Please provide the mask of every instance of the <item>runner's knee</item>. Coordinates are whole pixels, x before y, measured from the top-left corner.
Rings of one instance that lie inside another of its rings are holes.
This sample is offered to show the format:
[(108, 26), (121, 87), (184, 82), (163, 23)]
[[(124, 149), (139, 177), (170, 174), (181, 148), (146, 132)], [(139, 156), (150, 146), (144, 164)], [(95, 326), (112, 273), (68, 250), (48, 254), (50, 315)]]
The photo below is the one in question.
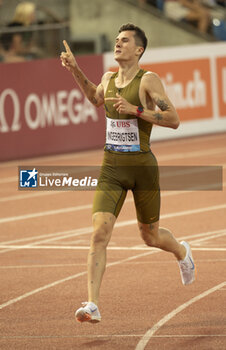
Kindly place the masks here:
[(155, 223), (147, 224), (145, 224), (139, 223), (139, 228), (141, 235), (141, 236), (144, 241), (148, 246), (157, 247), (158, 247), (158, 222)]
[(95, 229), (92, 235), (92, 239), (91, 240), (94, 245), (99, 245), (106, 246), (108, 244), (110, 233), (111, 235), (111, 231), (110, 231), (106, 228), (104, 224), (99, 227)]
[(94, 214), (93, 219), (93, 226), (94, 228), (91, 240), (92, 244), (95, 245), (107, 246), (108, 243), (110, 239), (113, 227), (114, 222), (114, 218), (111, 217), (111, 214), (104, 213), (102, 214)]

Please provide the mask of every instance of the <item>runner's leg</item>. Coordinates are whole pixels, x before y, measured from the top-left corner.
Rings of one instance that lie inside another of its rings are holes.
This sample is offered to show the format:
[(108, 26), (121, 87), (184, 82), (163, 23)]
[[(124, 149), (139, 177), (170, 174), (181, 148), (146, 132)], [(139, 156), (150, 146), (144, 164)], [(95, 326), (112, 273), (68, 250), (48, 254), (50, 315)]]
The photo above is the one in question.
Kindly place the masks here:
[(167, 251), (173, 253), (177, 259), (178, 260), (182, 260), (185, 258), (186, 254), (186, 250), (184, 246), (182, 245), (177, 241), (169, 230), (165, 228), (159, 228), (159, 221), (149, 224), (145, 224), (138, 222), (139, 229), (141, 233), (141, 235), (143, 239), (148, 246), (159, 248), (165, 251)]
[(116, 218), (113, 214), (106, 212), (96, 212), (93, 216), (93, 226), (94, 230), (91, 239), (90, 248), (88, 256), (88, 297), (90, 302), (94, 302), (98, 306), (99, 292), (101, 283), (105, 269), (106, 265), (106, 249), (111, 237), (112, 232), (113, 228)]

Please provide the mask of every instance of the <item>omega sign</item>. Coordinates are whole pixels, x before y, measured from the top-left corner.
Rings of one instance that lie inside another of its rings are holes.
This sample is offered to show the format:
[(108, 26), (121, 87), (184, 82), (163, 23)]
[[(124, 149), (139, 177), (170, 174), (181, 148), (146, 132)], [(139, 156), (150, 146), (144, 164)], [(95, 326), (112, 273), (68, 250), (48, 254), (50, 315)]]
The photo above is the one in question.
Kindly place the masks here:
[[(0, 95), (0, 132), (5, 133), (19, 131), (22, 127), (22, 121), (26, 123), (27, 127), (32, 130), (36, 130), (40, 128), (45, 128), (49, 126), (65, 126), (71, 124), (77, 125), (81, 123), (86, 123), (90, 117), (93, 122), (98, 121), (98, 115), (96, 109), (87, 99), (83, 99), (82, 93), (77, 89), (73, 89), (70, 91), (62, 90), (52, 93), (45, 93), (40, 96), (38, 94), (32, 93), (26, 96), (24, 103), (22, 103), (16, 91), (9, 88), (2, 91)], [(6, 107), (10, 105), (10, 109)]]

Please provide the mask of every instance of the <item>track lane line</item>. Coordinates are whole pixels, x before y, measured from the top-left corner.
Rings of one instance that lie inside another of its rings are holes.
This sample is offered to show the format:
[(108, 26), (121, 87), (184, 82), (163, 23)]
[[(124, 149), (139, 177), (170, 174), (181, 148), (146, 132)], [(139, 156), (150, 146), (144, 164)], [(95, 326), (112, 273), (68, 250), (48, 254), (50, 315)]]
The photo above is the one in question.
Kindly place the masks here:
[[(36, 243), (25, 245), (13, 245), (7, 246), (9, 245), (0, 244), (0, 248), (6, 248), (6, 246), (9, 250), (24, 249), (58, 249), (62, 250), (66, 249), (75, 250), (88, 250), (90, 246), (62, 246), (64, 245), (58, 246), (54, 246), (56, 245), (50, 246), (41, 246), (36, 244), (40, 244), (40, 242), (34, 242)], [(130, 250), (128, 251), (137, 250), (146, 250), (159, 251), (159, 249), (158, 248), (150, 247), (144, 245), (142, 246), (133, 246), (129, 247), (121, 246), (122, 247), (116, 246), (108, 246), (107, 250)], [(192, 248), (192, 250), (196, 250), (221, 251), (225, 251), (226, 249), (226, 248), (217, 248), (205, 247), (203, 248)], [(221, 237), (226, 235), (226, 233), (224, 229), (223, 232), (214, 235), (214, 236), (210, 235), (205, 238), (205, 241), (208, 240)], [(203, 238), (197, 238), (194, 240), (190, 241), (190, 245), (200, 244), (200, 242), (203, 242)], [(180, 237), (179, 240), (183, 240), (187, 239), (186, 235), (185, 237)], [(197, 237), (195, 234), (193, 237)]]
[(217, 234), (216, 234), (212, 236), (207, 237), (200, 239), (198, 243), (193, 243), (193, 244), (197, 245), (195, 244), (199, 244), (201, 243), (209, 240), (214, 239), (225, 236), (226, 235), (226, 231), (225, 233)]
[[(47, 246), (41, 246), (23, 245), (19, 246), (15, 245), (8, 246), (4, 245), (0, 245), (0, 248), (8, 248), (8, 251), (19, 250), (27, 249), (28, 250), (88, 250), (91, 248), (88, 246), (55, 246), (51, 245)], [(133, 247), (118, 246), (116, 247), (108, 247), (107, 250), (110, 251), (157, 251), (162, 251), (157, 248), (145, 247), (139, 247), (141, 248)], [(192, 250), (197, 251), (211, 251), (224, 252), (226, 251), (226, 247), (224, 248), (221, 247), (219, 248), (204, 247), (194, 248), (192, 246)]]
[[(62, 214), (78, 211), (92, 208), (92, 204), (86, 204), (88, 205), (84, 205), (71, 207), (59, 209), (51, 210), (29, 214), (22, 215), (10, 217), (1, 218), (0, 220), (0, 224), (30, 219), (36, 218), (44, 216), (48, 216)], [(209, 207), (207, 207), (210, 211), (212, 210), (216, 210), (221, 208), (225, 208), (226, 204), (221, 205)], [(189, 212), (193, 213), (195, 211), (189, 210), (188, 211), (184, 211), (185, 214), (185, 212)], [(133, 200), (129, 200), (130, 203)], [(202, 212), (202, 208), (201, 211), (199, 212)], [(170, 215), (172, 214), (167, 214)]]
[[(73, 263), (69, 264), (47, 264), (39, 265), (41, 264), (33, 265), (2, 265), (0, 266), (0, 270), (21, 269), (27, 269), (54, 268), (59, 267), (65, 268), (70, 267), (87, 266), (87, 263)], [(148, 261), (128, 262), (124, 265), (130, 264), (128, 265), (150, 265), (155, 264), (153, 265), (162, 264), (175, 264), (175, 260), (158, 260), (156, 261), (150, 260)], [(196, 264), (209, 262), (210, 263), (214, 262), (217, 263), (225, 263), (226, 259), (214, 258), (203, 259), (199, 259), (195, 259)]]
[[(3, 197), (0, 198), (0, 202), (5, 202), (19, 200), (23, 200), (32, 199), (36, 197), (42, 197), (51, 195), (64, 194), (68, 193), (69, 192), (74, 192), (72, 191), (67, 190), (63, 191), (43, 191), (28, 193), (20, 195), (15, 195)], [(168, 193), (168, 196), (173, 195), (173, 193), (175, 193), (180, 192), (181, 194), (186, 193), (191, 193), (202, 190), (205, 190), (207, 187), (206, 185), (202, 186), (199, 186), (191, 188), (187, 190), (164, 192), (164, 190), (161, 191), (161, 196), (167, 193)], [(207, 192), (209, 190), (215, 190), (213, 189), (219, 190), (219, 183), (215, 183), (210, 185), (209, 184)], [(222, 183), (222, 187), (226, 186), (226, 182)]]
[[(75, 230), (59, 232), (55, 234), (51, 234), (48, 236), (52, 238), (50, 238), (46, 239), (46, 235), (38, 236), (41, 237), (45, 237), (45, 239), (44, 240), (36, 241), (36, 242), (21, 246), (22, 245), (12, 245), (12, 243), (18, 243), (27, 241), (35, 239), (33, 238), (35, 237), (29, 238), (16, 240), (3, 242), (0, 242), (0, 249), (5, 249), (1, 251), (0, 250), (0, 254), (2, 254), (11, 251), (20, 249), (24, 249), (35, 246), (38, 244), (46, 243), (47, 242), (61, 240), (66, 238), (78, 236), (86, 234), (90, 234), (93, 230), (92, 226), (88, 226), (90, 227), (80, 228), (76, 230)], [(225, 230), (223, 229), (224, 230), (210, 231), (205, 233), (201, 233), (196, 235), (191, 235), (183, 237), (178, 238), (181, 239), (186, 239), (196, 237), (205, 236), (205, 237), (211, 234), (211, 236), (214, 232), (215, 234), (214, 238), (218, 237), (221, 233), (222, 231), (224, 235)], [(58, 247), (54, 246), (56, 247), (50, 246), (53, 247), (48, 249), (80, 249), (75, 247), (68, 248), (70, 247), (66, 246), (68, 247), (63, 246), (56, 248)], [(116, 222), (115, 226), (116, 227), (114, 228), (127, 226), (124, 221), (120, 222)], [(134, 246), (133, 249), (138, 250), (145, 248), (147, 249), (144, 245), (140, 245), (138, 246)], [(172, 217), (176, 216), (178, 214), (176, 213), (171, 213)], [(164, 215), (162, 215), (160, 219), (164, 219)], [(138, 221), (134, 220), (134, 224), (138, 223), (136, 222)], [(84, 248), (80, 248), (81, 249), (86, 249)], [(168, 215), (170, 214), (165, 214)]]
[(0, 224), (2, 223), (13, 222), (23, 220), (45, 216), (54, 215), (72, 212), (87, 209), (89, 209), (93, 206), (90, 204), (86, 205), (84, 205), (71, 207), (60, 209), (51, 210), (42, 212), (38, 212), (36, 213), (23, 215), (11, 217), (1, 218), (0, 220)]
[[(17, 339), (62, 339), (68, 339), (72, 338), (79, 339), (83, 338), (84, 339), (91, 339), (108, 338), (112, 339), (117, 338), (137, 338), (142, 337), (142, 334), (98, 334), (90, 335), (86, 334), (78, 335), (71, 334), (69, 335), (38, 335), (30, 336), (26, 335), (10, 336), (0, 336), (0, 339), (6, 339), (10, 340)], [(183, 335), (175, 334), (168, 334), (164, 335), (154, 335), (153, 338), (185, 338), (194, 338), (198, 337), (200, 338), (204, 337), (206, 338), (223, 337), (221, 338), (226, 337), (226, 335), (224, 334), (181, 334)]]
[(64, 193), (69, 191), (45, 191), (43, 192), (35, 192), (26, 194), (18, 195), (14, 195), (0, 198), (0, 202), (5, 202), (19, 200), (25, 200), (29, 198), (33, 198), (47, 196), (62, 194), (66, 194)]
[[(0, 241), (0, 244), (6, 244), (19, 243), (23, 242), (32, 241), (36, 239), (45, 238), (45, 240), (47, 236), (49, 237), (67, 235), (67, 234), (71, 234), (71, 237), (74, 237), (88, 233), (90, 232), (86, 232), (86, 228), (80, 228), (82, 229), (77, 229), (65, 231), (61, 231), (56, 233), (45, 234), (38, 236), (35, 237), (33, 236), (25, 238), (17, 239), (18, 240), (4, 241)], [(223, 229), (215, 230), (211, 231), (203, 232), (187, 236), (182, 237), (181, 239), (188, 239), (196, 237), (205, 237), (209, 235), (216, 234), (220, 233), (225, 232), (225, 228)], [(142, 245), (138, 245), (134, 247), (139, 247)], [(81, 230), (81, 232), (78, 231)]]
[[(87, 270), (82, 272), (78, 273), (56, 281), (45, 285), (39, 288), (33, 290), (17, 297), (10, 300), (0, 305), (0, 310), (1, 310), (15, 303), (27, 298), (28, 297), (36, 294), (48, 289), (56, 286), (62, 283), (67, 282), (72, 280), (83, 276), (87, 274)], [(121, 264), (125, 262), (131, 261), (135, 259), (149, 255), (151, 255), (158, 252), (151, 251), (144, 253), (133, 256), (123, 259), (110, 263), (107, 264), (106, 267), (110, 267), (115, 266)]]
[[(204, 157), (202, 156), (209, 155), (207, 156), (218, 154), (225, 153), (225, 147), (220, 147), (218, 148), (210, 149), (202, 151), (182, 152), (166, 155), (161, 155), (157, 156), (158, 162), (179, 159), (199, 157)], [(0, 179), (0, 186), (3, 182), (3, 184), (13, 182), (18, 182), (18, 176), (13, 176), (11, 177)], [(38, 160), (34, 160), (35, 163)], [(69, 165), (64, 165), (67, 166)]]
[[(5, 245), (0, 243), (0, 249), (3, 248), (7, 248), (7, 251), (10, 251), (24, 249), (39, 249), (43, 250), (47, 249), (60, 250), (87, 250), (89, 249), (89, 245), (85, 246), (65, 246), (61, 245), (61, 246), (52, 245), (46, 246), (48, 245), (37, 245), (41, 243), (40, 242), (36, 242), (32, 244), (22, 245)], [(124, 246), (118, 247), (120, 246), (108, 246), (107, 250), (118, 250), (122, 251), (125, 250), (129, 251), (138, 250), (159, 251), (159, 248), (149, 247), (145, 245), (141, 245), (143, 246), (134, 246), (128, 247)], [(203, 247), (205, 248), (192, 248), (192, 250), (196, 250), (217, 251), (225, 251), (226, 249), (221, 247), (219, 248)], [(225, 231), (224, 229), (222, 233), (215, 234), (215, 236), (211, 236), (211, 235), (206, 237), (206, 240), (211, 239), (218, 238), (226, 235)], [(201, 238), (190, 241), (190, 244), (197, 244), (203, 241), (203, 238)], [(183, 240), (187, 239), (186, 235), (185, 237), (180, 237), (179, 240)], [(193, 237), (197, 237), (195, 234)]]
[[(89, 157), (96, 153), (102, 157), (103, 150), (101, 147), (100, 149), (87, 151), (83, 151), (71, 153), (67, 153), (55, 155), (41, 156), (33, 158), (17, 160), (13, 160), (7, 161), (0, 163), (0, 169), (3, 168), (17, 166), (19, 162), (23, 162), (29, 165), (34, 162), (40, 162), (44, 161), (44, 162), (48, 161), (53, 162), (64, 160), (69, 160), (74, 161), (74, 159)], [(159, 148), (163, 149), (164, 148), (168, 149), (168, 147), (173, 146), (180, 144), (185, 144), (185, 147), (191, 143), (197, 143), (199, 147), (200, 143), (212, 141), (221, 142), (221, 140), (225, 141), (225, 132), (221, 133), (216, 133), (207, 135), (203, 135), (191, 137), (185, 137), (185, 138), (157, 141), (151, 141), (151, 145), (158, 150)]]
[(166, 323), (179, 313), (194, 303), (215, 292), (226, 286), (226, 282), (223, 282), (219, 284), (194, 297), (178, 307), (166, 315), (151, 328), (147, 331), (137, 345), (135, 349), (136, 350), (144, 350), (149, 341), (154, 334)]

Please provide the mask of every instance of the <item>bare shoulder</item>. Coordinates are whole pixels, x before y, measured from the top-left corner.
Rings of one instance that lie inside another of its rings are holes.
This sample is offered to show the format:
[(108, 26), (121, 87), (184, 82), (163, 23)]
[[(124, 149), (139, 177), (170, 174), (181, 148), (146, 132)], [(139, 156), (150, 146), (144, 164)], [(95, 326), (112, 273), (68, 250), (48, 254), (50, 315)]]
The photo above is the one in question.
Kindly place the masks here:
[(104, 90), (105, 91), (106, 91), (109, 81), (114, 72), (111, 72), (109, 71), (105, 73), (104, 74), (102, 77), (101, 84)]
[(153, 83), (161, 81), (161, 80), (158, 74), (154, 72), (148, 71), (143, 75), (142, 80), (145, 83)]
[(150, 93), (151, 92), (155, 92), (156, 90), (158, 91), (163, 89), (163, 85), (161, 79), (158, 74), (154, 72), (149, 72), (149, 71), (145, 73), (142, 78), (142, 85), (144, 89)]
[(105, 72), (102, 77), (102, 82), (105, 81), (109, 81), (111, 77), (114, 73), (115, 72), (107, 71), (109, 72)]

